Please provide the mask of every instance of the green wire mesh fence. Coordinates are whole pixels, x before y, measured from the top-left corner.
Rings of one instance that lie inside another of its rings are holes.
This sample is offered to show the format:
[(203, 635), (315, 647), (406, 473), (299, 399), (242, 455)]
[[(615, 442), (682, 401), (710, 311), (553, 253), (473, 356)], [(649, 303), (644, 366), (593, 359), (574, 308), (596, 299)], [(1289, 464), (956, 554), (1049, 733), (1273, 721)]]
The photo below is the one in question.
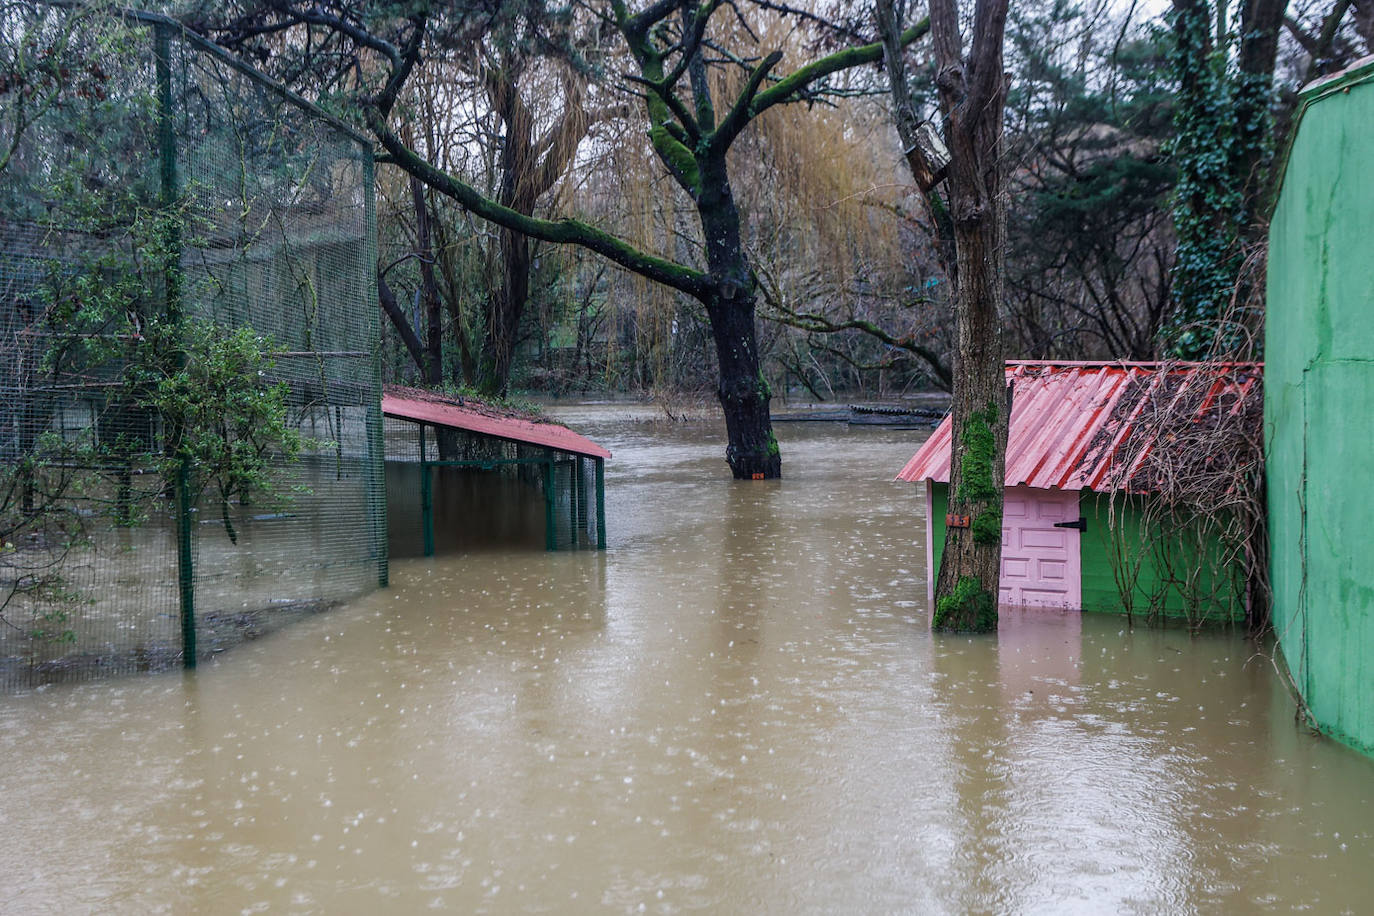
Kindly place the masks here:
[(50, 681), (187, 663), (383, 584), (388, 575), (374, 274), (376, 241), (369, 144), (173, 22), (156, 16), (22, 5), (7, 7), (0, 25), (0, 389), (0, 691)]

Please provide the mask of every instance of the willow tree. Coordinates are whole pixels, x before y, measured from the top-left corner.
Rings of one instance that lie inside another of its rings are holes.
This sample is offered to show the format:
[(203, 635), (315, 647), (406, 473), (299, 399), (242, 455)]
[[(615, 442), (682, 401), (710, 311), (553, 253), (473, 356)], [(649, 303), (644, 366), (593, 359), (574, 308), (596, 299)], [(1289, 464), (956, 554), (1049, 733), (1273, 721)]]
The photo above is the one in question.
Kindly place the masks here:
[[(631, 66), (620, 87), (638, 97), (646, 136), (665, 172), (692, 201), (700, 234), (698, 253), (688, 263), (646, 251), (609, 232), (576, 219), (539, 219), (500, 202), (405, 143), (400, 127), (409, 113), (397, 103), (413, 75), (425, 65), (435, 40), (478, 30), (512, 4), (453, 3), (361, 4), (338, 0), (311, 3), (271, 0), (234, 19), (233, 34), (215, 33), (262, 59), (280, 52), (284, 42), (271, 39), (296, 28), (309, 34), (293, 48), (328, 48), (335, 69), (362, 81), (346, 102), (384, 148), (387, 161), (487, 221), (530, 238), (584, 247), (633, 272), (699, 301), (708, 319), (718, 364), (718, 395), (728, 430), (727, 460), (736, 479), (776, 478), (781, 475), (781, 461), (768, 410), (771, 393), (761, 371), (755, 323), (756, 279), (742, 240), (742, 215), (736, 203), (728, 160), (733, 145), (754, 119), (781, 104), (816, 101), (827, 93), (829, 77), (851, 68), (874, 63), (883, 57), (881, 43), (860, 44), (832, 52), (780, 76), (783, 52), (741, 55), (721, 47), (713, 37), (713, 21), (722, 10), (742, 17), (744, 6), (724, 0), (653, 0), (634, 5), (624, 0), (585, 5), (622, 44)], [(718, 98), (709, 79), (712, 68), (739, 68), (745, 74), (734, 94)], [(913, 42), (928, 30), (925, 21), (902, 32), (900, 42)]]
[[(474, 185), (488, 188), (501, 205), (526, 215), (548, 211), (593, 121), (607, 115), (587, 102), (587, 76), (556, 53), (545, 52), (520, 38), (523, 31), (539, 27), (522, 16), (499, 23), (441, 55), (435, 54), (410, 82), (398, 104), (413, 112), (399, 132), (407, 145), (447, 172), (463, 171)], [(473, 232), (470, 215), (402, 171), (378, 175), (378, 202), (391, 204), (381, 219), (404, 244), (396, 259), (385, 258), (377, 280), (382, 308), (426, 384), (438, 387), (449, 377), (489, 395), (506, 396), (523, 318), (531, 302), (536, 250), (526, 236), (504, 229), (494, 233)], [(422, 323), (413, 323), (404, 306), (406, 285), (421, 304)], [(480, 276), (482, 295), (470, 294)], [(403, 266), (407, 269), (389, 278), (389, 272)]]

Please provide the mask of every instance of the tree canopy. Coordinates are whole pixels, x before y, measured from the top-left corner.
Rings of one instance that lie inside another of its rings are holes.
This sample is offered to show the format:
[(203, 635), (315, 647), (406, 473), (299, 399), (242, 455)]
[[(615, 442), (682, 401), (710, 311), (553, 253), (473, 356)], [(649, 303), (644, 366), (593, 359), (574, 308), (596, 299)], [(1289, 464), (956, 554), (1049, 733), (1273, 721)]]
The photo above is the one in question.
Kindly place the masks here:
[[(952, 385), (957, 268), (938, 138), (946, 125), (923, 5), (905, 2), (615, 2), (325, 2), (251, 1), (185, 11), (185, 21), (377, 137), (380, 159), (383, 302), (392, 327), (391, 371), (400, 379), (487, 389), (713, 391), (730, 427), (730, 461), (737, 474), (778, 473), (767, 415), (772, 395), (832, 398), (844, 391), (891, 393)], [(1178, 0), (1164, 16), (1118, 3), (1035, 0), (1010, 8), (1006, 27), (1004, 141), (1006, 232), (1001, 338), (1008, 354), (1025, 358), (1133, 359), (1234, 350), (1253, 341), (1261, 305), (1264, 225), (1298, 85), (1368, 52), (1370, 3)], [(925, 150), (930, 173), (912, 171), (913, 151)]]

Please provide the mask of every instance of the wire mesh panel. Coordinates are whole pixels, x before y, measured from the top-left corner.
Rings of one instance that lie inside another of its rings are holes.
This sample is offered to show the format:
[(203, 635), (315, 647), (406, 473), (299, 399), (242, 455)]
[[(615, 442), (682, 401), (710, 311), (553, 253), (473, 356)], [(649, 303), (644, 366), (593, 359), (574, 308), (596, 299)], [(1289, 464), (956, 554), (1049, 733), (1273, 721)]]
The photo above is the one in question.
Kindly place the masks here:
[(554, 543), (556, 549), (595, 548), (603, 545), (599, 539), (599, 514), (601, 509), (598, 497), (597, 460), (563, 453), (555, 453), (557, 457), (553, 468), (554, 490), (553, 517), (556, 525)]
[(109, 671), (157, 668), (179, 660), (188, 633), (199, 633), (202, 655), (363, 592), (386, 578), (386, 549), (375, 295), (375, 236), (369, 145), (167, 19), (18, 5), (5, 8), (0, 37), (0, 152), (0, 643), (0, 688)]

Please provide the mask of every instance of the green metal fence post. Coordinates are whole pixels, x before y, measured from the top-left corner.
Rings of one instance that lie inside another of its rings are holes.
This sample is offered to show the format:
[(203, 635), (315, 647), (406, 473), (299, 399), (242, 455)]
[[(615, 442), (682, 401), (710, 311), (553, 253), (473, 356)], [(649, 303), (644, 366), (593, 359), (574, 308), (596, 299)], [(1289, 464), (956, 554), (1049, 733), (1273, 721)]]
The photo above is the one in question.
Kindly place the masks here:
[(423, 423), (418, 425), (419, 431), (419, 461), (423, 548), (424, 556), (432, 556), (434, 552), (434, 538), (431, 469), (426, 457), (426, 427)]
[[(180, 188), (173, 106), (171, 44), (172, 24), (158, 22), (153, 29), (155, 76), (157, 87), (157, 115), (159, 151), (160, 205), (166, 211), (176, 206)], [(178, 581), (184, 669), (194, 669), (197, 664), (197, 650), (194, 585), (195, 571), (192, 550), (192, 512), (190, 483), (191, 469), (188, 461), (183, 458), (177, 465), (176, 480)], [(174, 323), (180, 320), (182, 311), (180, 254), (182, 243), (180, 220), (169, 220), (167, 244), (176, 255), (175, 260), (169, 258), (164, 271), (164, 313), (167, 320)], [(185, 351), (177, 354), (177, 365), (185, 365)]]
[[(157, 86), (157, 119), (159, 144), (160, 204), (164, 211), (169, 211), (176, 206), (181, 191), (173, 107), (171, 55), (172, 25), (158, 22), (153, 28), (155, 67), (155, 75)], [(165, 317), (173, 323), (181, 318), (181, 273), (180, 256), (182, 244), (181, 226), (179, 218), (167, 222), (167, 249), (176, 253), (175, 263), (169, 258), (165, 271)]]
[(194, 568), (192, 552), (192, 531), (190, 477), (188, 463), (184, 460), (179, 464), (177, 473), (178, 543), (178, 561), (183, 663), (184, 668), (195, 669), (197, 662), (197, 647), (194, 590)]
[(431, 476), (433, 470), (426, 461), (420, 465), (423, 539), (424, 557), (434, 556), (435, 550), (435, 541), (433, 511), (433, 487)]
[(550, 551), (557, 551), (557, 539), (554, 494), (554, 466), (552, 452), (546, 451), (546, 458), (543, 466), (545, 507), (546, 541), (546, 549)]
[(387, 520), (387, 502), (385, 468), (385, 433), (379, 399), (367, 405), (365, 418), (369, 468), (367, 489), (369, 505), (369, 515), (372, 531), (372, 547), (377, 563), (377, 579), (379, 587), (386, 587), (389, 583), (389, 550)]
[(606, 549), (606, 535), (604, 489), (604, 458), (595, 458), (596, 483), (595, 481), (596, 494), (597, 547), (600, 551)]
[(570, 534), (572, 544), (575, 548), (579, 541), (579, 520), (581, 496), (581, 475), (583, 459), (579, 456), (569, 462), (570, 484), (569, 514), (570, 520)]
[[(381, 331), (378, 309), (365, 309), (368, 347), (372, 352), (370, 381), (366, 417), (368, 476), (371, 482), (367, 486), (370, 503), (370, 516), (373, 532), (373, 550), (377, 560), (377, 580), (380, 588), (389, 585), (389, 538), (387, 512), (385, 423), (381, 411), (382, 383), (382, 349), (379, 344)], [(376, 265), (377, 260), (376, 206), (375, 195), (375, 164), (370, 145), (359, 143), (356, 148), (361, 162), (363, 175), (364, 229), (366, 240), (364, 264)], [(377, 302), (376, 276), (374, 270), (364, 270), (365, 302)]]
[[(381, 588), (389, 585), (388, 495), (386, 489), (386, 446), (385, 423), (381, 410), (382, 384), (382, 356), (380, 318), (377, 309), (366, 309), (364, 314), (369, 314), (368, 335), (372, 352), (372, 389), (367, 412), (370, 458), (375, 483), (369, 489), (374, 498), (373, 520), (378, 568), (378, 583)], [(363, 164), (366, 249), (366, 264), (375, 265), (377, 261), (377, 246), (375, 187), (375, 165), (370, 145), (359, 144)], [(367, 302), (378, 302), (375, 270), (365, 270)]]
[[(382, 383), (382, 349), (380, 345), (380, 320), (377, 309), (363, 310), (368, 315), (367, 330), (372, 357), (371, 364), (372, 377), (366, 414), (369, 473), (372, 482), (367, 488), (372, 505), (370, 515), (373, 528), (373, 549), (377, 559), (377, 580), (380, 588), (389, 585), (389, 558), (388, 505), (386, 486), (386, 447), (385, 424), (381, 411)], [(365, 263), (374, 265), (377, 260), (375, 184), (375, 165), (370, 147), (359, 144), (363, 176), (365, 233), (367, 239)], [(377, 302), (375, 271), (364, 271), (366, 302)]]

